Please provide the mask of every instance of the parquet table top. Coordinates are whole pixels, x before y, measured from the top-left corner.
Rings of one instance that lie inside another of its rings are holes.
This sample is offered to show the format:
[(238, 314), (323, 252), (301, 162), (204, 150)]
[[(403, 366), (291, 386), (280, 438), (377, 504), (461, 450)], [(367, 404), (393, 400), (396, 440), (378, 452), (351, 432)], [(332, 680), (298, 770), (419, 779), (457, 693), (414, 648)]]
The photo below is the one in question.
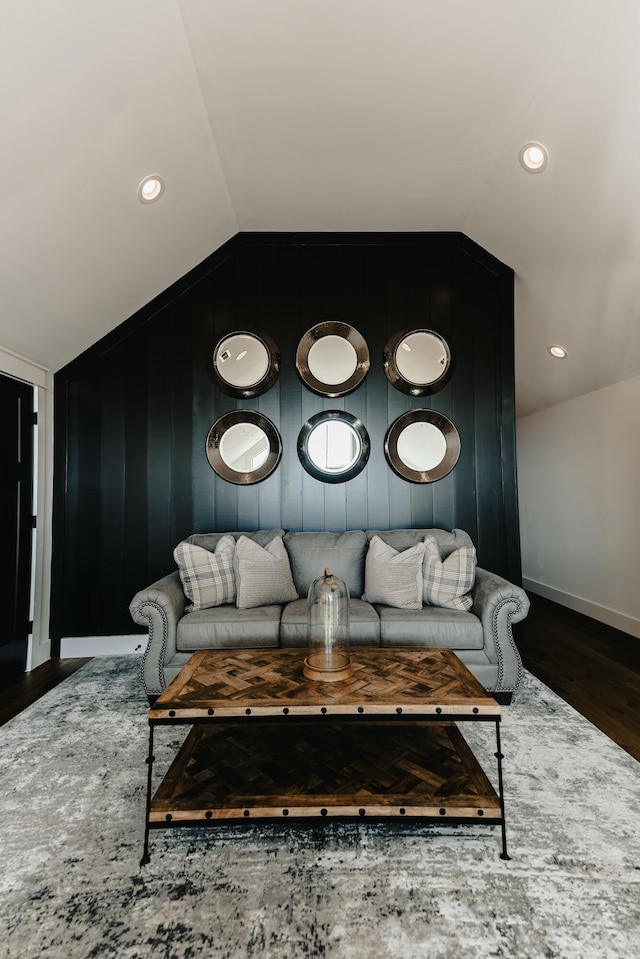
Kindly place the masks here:
[(353, 675), (349, 680), (332, 683), (311, 681), (302, 674), (305, 649), (265, 649), (203, 650), (195, 653), (176, 678), (159, 697), (149, 713), (149, 722), (197, 721), (201, 719), (222, 718), (293, 716), (373, 716), (396, 715), (494, 718), (500, 716), (500, 707), (452, 651), (447, 649), (396, 648), (383, 649), (357, 649), (352, 651)]

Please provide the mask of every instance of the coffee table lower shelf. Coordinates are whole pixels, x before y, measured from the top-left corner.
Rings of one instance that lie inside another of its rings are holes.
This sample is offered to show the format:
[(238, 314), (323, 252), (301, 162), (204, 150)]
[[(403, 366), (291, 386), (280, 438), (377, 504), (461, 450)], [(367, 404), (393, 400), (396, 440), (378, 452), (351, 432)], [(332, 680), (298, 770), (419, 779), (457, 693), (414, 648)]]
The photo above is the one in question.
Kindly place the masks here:
[(399, 722), (387, 721), (269, 723), (259, 722), (227, 722), (194, 726), (152, 799), (148, 817), (148, 829), (216, 824), (223, 820), (334, 818), (388, 818), (473, 821), (494, 825), (503, 822), (500, 799), (454, 722)]

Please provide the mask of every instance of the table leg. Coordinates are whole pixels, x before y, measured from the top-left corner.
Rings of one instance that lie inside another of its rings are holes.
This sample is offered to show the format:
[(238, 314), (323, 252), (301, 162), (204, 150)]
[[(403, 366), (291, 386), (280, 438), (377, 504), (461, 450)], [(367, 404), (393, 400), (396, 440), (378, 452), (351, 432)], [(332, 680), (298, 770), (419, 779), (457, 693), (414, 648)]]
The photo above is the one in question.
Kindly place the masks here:
[(152, 774), (153, 763), (155, 758), (153, 754), (154, 727), (150, 722), (149, 727), (149, 749), (146, 761), (148, 767), (147, 778), (147, 789), (146, 812), (145, 830), (144, 839), (144, 849), (140, 864), (142, 866), (146, 864), (150, 861), (149, 852), (149, 821), (151, 804)]
[(503, 783), (502, 762), (503, 756), (501, 748), (500, 727), (500, 719), (496, 719), (496, 738), (497, 750), (495, 754), (497, 759), (498, 773), (499, 795), (501, 814), (502, 848), (500, 858), (504, 860), (510, 860), (511, 857), (507, 854), (506, 835), (505, 809)]

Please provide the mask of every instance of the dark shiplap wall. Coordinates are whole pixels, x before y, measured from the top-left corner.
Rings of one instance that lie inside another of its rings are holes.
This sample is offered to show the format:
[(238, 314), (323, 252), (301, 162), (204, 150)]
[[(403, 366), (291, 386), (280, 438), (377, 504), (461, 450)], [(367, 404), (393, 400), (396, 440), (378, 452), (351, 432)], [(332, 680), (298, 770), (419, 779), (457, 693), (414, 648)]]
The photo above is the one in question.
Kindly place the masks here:
[[(466, 529), (478, 545), (479, 564), (519, 582), (520, 572), (515, 466), (513, 371), (513, 272), (460, 233), (446, 234), (240, 234), (198, 268), (56, 375), (53, 637), (132, 633), (128, 604), (135, 591), (175, 568), (171, 553), (177, 541), (194, 531), (271, 528), (334, 530), (418, 526)], [(231, 485), (215, 475), (205, 459), (204, 440), (213, 421), (224, 412), (241, 406), (261, 410), (280, 429), (284, 450), (279, 468), (261, 484), (245, 487)], [(382, 443), (389, 424), (411, 407), (431, 407), (449, 415), (459, 430), (463, 452), (453, 472), (433, 485), (414, 485), (399, 478), (386, 464)], [(305, 388), (295, 370), (295, 351), (300, 338), (314, 323), (336, 318), (354, 325), (368, 341), (372, 368), (360, 388), (344, 398), (324, 399)], [(322, 484), (302, 470), (295, 450), (298, 431), (308, 417), (322, 409), (345, 409), (363, 419), (373, 447), (366, 470), (346, 484)], [(237, 401), (218, 392), (208, 374), (208, 356), (222, 333), (249, 324), (268, 331), (280, 347), (283, 371), (272, 390), (255, 400)], [(446, 388), (429, 398), (409, 398), (388, 385), (382, 366), (383, 346), (394, 331), (420, 326), (442, 332), (452, 349), (456, 369)]]

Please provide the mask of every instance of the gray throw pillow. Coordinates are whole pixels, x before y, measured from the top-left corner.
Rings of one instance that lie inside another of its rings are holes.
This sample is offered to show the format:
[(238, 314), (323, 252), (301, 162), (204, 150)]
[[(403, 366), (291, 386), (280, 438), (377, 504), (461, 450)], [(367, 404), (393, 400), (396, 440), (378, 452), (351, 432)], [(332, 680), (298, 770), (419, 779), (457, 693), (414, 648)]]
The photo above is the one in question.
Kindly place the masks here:
[(187, 612), (233, 603), (236, 597), (234, 567), (235, 539), (230, 535), (224, 535), (218, 540), (214, 552), (188, 542), (179, 543), (173, 554), (178, 567), (185, 594), (191, 601), (191, 605), (186, 607)]
[(473, 605), (473, 600), (469, 593), (475, 583), (476, 551), (474, 546), (465, 546), (451, 552), (445, 559), (441, 560), (438, 546), (434, 538), (425, 536), (424, 575), (424, 593), (423, 597), (425, 605), (429, 605), (466, 611)]
[(236, 542), (235, 571), (237, 593), (236, 604), (238, 608), (247, 609), (265, 605), (282, 604), (299, 598), (293, 582), (288, 555), (281, 536), (276, 537), (264, 547), (241, 535)]
[(422, 608), (424, 543), (419, 543), (408, 549), (400, 552), (382, 541), (379, 536), (374, 536), (370, 542), (365, 562), (365, 592), (362, 599), (372, 603), (379, 603), (396, 608), (417, 609)]

